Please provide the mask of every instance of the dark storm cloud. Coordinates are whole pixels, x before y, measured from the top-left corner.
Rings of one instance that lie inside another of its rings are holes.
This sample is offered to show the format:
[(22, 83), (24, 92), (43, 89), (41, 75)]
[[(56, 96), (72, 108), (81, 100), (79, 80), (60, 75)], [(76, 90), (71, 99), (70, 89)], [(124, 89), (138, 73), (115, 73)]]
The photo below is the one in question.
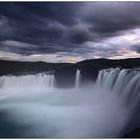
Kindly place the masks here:
[[(136, 2), (66, 2), (48, 2), (28, 3), (24, 2), (20, 3), (17, 2), (13, 3), (9, 2), (5, 3), (0, 2), (0, 50), (7, 51), (23, 55), (40, 54), (61, 53), (59, 52), (71, 53), (71, 55), (80, 55), (92, 52), (97, 53), (104, 54), (107, 50), (106, 46), (92, 47), (85, 45), (87, 41), (94, 42), (102, 41), (104, 39), (122, 34), (128, 30), (138, 28), (140, 24), (140, 3)], [(115, 53), (113, 46), (109, 51)]]
[(94, 39), (94, 35), (85, 27), (80, 27), (80, 25), (69, 29), (68, 31), (67, 29), (67, 33), (66, 31), (63, 37), (63, 41), (64, 40), (68, 42), (70, 42), (76, 44), (81, 44), (87, 41), (93, 41)]
[(140, 3), (138, 2), (100, 2), (101, 3), (97, 2), (95, 4), (87, 5), (87, 8), (85, 5), (85, 10), (88, 11), (84, 13), (85, 17), (84, 16), (84, 21), (90, 24), (91, 24), (91, 26), (90, 28), (92, 31), (100, 34), (103, 35), (107, 34), (108, 35), (114, 35), (120, 31), (122, 31), (135, 28), (139, 26), (140, 24), (140, 15), (139, 17), (140, 11)]
[(89, 35), (86, 31), (82, 30), (72, 30), (74, 31), (70, 31), (68, 35), (68, 40), (71, 42), (80, 44), (86, 42), (84, 41), (88, 41), (90, 37)]
[(132, 50), (138, 53), (140, 53), (140, 43), (138, 44), (136, 44), (129, 46), (130, 50)]
[(51, 20), (55, 20), (61, 23), (68, 25), (72, 25), (76, 23), (75, 18), (75, 10), (78, 8), (79, 4), (80, 3), (68, 3), (68, 4), (64, 2), (58, 2), (60, 3), (54, 2), (45, 2), (47, 3), (39, 2), (31, 2), (25, 3), (27, 2), (17, 3), (19, 2), (12, 3), (8, 2), (10, 3), (2, 3), (0, 4), (1, 14), (11, 18), (22, 20), (35, 21), (40, 19), (41, 21), (43, 17), (44, 18), (47, 18)]

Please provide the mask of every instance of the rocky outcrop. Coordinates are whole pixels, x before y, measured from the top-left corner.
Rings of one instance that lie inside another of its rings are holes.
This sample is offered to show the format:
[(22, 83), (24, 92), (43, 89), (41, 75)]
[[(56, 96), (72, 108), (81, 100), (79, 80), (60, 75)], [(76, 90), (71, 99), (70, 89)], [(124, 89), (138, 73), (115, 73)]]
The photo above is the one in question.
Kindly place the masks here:
[(84, 84), (88, 81), (95, 81), (97, 78), (99, 71), (103, 69), (114, 68), (120, 67), (121, 68), (135, 68), (140, 67), (140, 58), (127, 59), (119, 60), (114, 60), (104, 59), (100, 58), (102, 59), (95, 59), (87, 60), (79, 62), (76, 64), (77, 68), (81, 71), (81, 83)]
[(76, 86), (75, 85), (76, 70), (76, 69), (75, 65), (71, 65), (73, 66), (66, 66), (59, 68), (56, 69), (54, 74), (55, 76), (57, 86), (59, 87), (68, 88)]
[(135, 129), (123, 136), (123, 138), (140, 138), (140, 128), (137, 128)]
[(67, 63), (55, 63), (37, 62), (26, 62), (12, 61), (0, 60), (0, 76), (8, 74), (20, 75), (24, 73), (36, 73), (40, 72), (53, 71), (55, 70), (55, 76), (57, 83), (58, 87), (73, 87), (75, 83), (76, 68), (77, 70), (78, 68), (81, 72), (81, 83), (84, 84), (88, 81), (95, 81), (98, 75), (99, 70), (118, 67), (123, 68), (133, 68), (140, 67), (140, 58), (135, 58), (131, 59), (116, 60), (102, 59), (94, 59), (82, 61), (75, 64)]
[(80, 69), (81, 79), (81, 85), (83, 85), (87, 83), (88, 82), (92, 81), (96, 81), (98, 75), (99, 69), (94, 67), (90, 67), (86, 66), (87, 67), (78, 68)]

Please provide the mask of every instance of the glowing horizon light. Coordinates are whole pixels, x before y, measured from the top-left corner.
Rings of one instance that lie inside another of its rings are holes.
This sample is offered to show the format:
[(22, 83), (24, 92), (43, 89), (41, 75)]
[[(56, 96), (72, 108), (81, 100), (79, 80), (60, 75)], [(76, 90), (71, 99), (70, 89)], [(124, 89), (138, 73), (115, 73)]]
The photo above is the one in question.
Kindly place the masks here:
[(140, 54), (134, 51), (132, 51), (125, 49), (123, 49), (119, 51), (118, 52), (124, 55), (112, 56), (114, 57), (109, 57), (109, 59), (119, 59), (132, 58), (136, 58), (140, 57)]
[(30, 56), (34, 57), (39, 57), (43, 55), (40, 54), (34, 54)]

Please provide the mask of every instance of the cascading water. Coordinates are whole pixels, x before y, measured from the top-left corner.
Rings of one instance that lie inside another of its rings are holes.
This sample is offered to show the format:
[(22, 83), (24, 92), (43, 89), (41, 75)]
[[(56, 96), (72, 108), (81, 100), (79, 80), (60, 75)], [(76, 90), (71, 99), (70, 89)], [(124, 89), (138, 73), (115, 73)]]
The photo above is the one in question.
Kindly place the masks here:
[[(55, 80), (54, 75), (45, 74), (43, 73), (34, 75), (16, 76), (4, 76), (0, 77), (0, 134), (0, 138), (4, 137), (25, 138), (111, 138), (120, 137), (128, 131), (128, 128), (125, 126), (129, 126), (129, 130), (136, 127), (133, 123), (136, 119), (135, 118), (139, 113), (136, 111), (139, 106), (140, 97), (139, 93), (140, 85), (140, 79), (139, 70), (136, 69), (132, 70), (125, 69), (121, 70), (120, 68), (115, 69), (111, 69), (105, 70), (100, 71), (96, 82), (98, 86), (96, 87), (92, 85), (87, 87), (79, 87), (80, 81), (80, 72), (78, 69), (76, 73), (75, 86), (76, 88), (71, 89), (67, 89), (49, 88), (50, 87), (54, 87)], [(2, 98), (2, 95), (6, 95), (10, 93), (14, 93), (13, 95), (7, 98)], [(116, 89), (120, 94), (114, 94)], [(18, 92), (22, 94), (14, 94)], [(139, 127), (140, 124), (136, 123)], [(134, 118), (132, 123), (132, 117)], [(130, 127), (128, 124), (131, 123)], [(103, 85), (103, 90), (101, 85)], [(105, 90), (110, 89), (112, 90)]]
[(40, 87), (44, 88), (43, 87), (47, 88), (54, 87), (55, 82), (55, 78), (53, 74), (49, 74), (41, 73), (40, 74), (30, 75), (14, 76), (13, 75), (5, 76), (0, 77), (0, 87), (3, 89), (8, 88), (6, 89), (11, 88), (27, 88), (36, 87)]
[(122, 69), (122, 70), (118, 68), (110, 68), (112, 69), (108, 69), (102, 70), (100, 71), (98, 76), (97, 79), (96, 83), (99, 85), (101, 85), (106, 88), (111, 89), (112, 89), (117, 92), (123, 92), (124, 89), (132, 78), (136, 75), (140, 73), (140, 70), (138, 69)]
[(75, 82), (75, 86), (77, 89), (80, 85), (80, 70), (77, 69), (76, 74)]
[(118, 93), (123, 100), (124, 98), (124, 101), (122, 101), (130, 107), (129, 112), (131, 112), (128, 116), (128, 117), (133, 116), (131, 121), (127, 127), (128, 127), (126, 131), (126, 132), (123, 133), (129, 132), (135, 128), (140, 127), (140, 118), (139, 120), (140, 112), (140, 75), (140, 69), (126, 69), (112, 68), (114, 69), (109, 69), (101, 70), (97, 78), (96, 84), (99, 86), (99, 85), (107, 89), (112, 90), (112, 93)]

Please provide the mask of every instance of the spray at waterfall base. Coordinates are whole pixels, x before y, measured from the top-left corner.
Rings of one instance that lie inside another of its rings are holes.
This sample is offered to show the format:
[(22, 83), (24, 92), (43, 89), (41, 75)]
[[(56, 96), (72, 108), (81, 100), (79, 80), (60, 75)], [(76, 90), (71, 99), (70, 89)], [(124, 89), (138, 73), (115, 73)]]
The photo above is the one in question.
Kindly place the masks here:
[(0, 129), (0, 137), (23, 137), (54, 138), (107, 138), (122, 137), (126, 133), (133, 129), (139, 125), (137, 119), (136, 119), (139, 114), (139, 99), (140, 77), (138, 69), (134, 70), (123, 69), (123, 70), (118, 69), (100, 70), (96, 83), (90, 83), (85, 87), (80, 87), (80, 73), (81, 72), (77, 71), (75, 83), (75, 88), (67, 89), (59, 89), (55, 87), (55, 79), (53, 75), (42, 74), (21, 76), (4, 76), (0, 78), (1, 83), (1, 100), (0, 111), (2, 115), (0, 122), (2, 127)]

